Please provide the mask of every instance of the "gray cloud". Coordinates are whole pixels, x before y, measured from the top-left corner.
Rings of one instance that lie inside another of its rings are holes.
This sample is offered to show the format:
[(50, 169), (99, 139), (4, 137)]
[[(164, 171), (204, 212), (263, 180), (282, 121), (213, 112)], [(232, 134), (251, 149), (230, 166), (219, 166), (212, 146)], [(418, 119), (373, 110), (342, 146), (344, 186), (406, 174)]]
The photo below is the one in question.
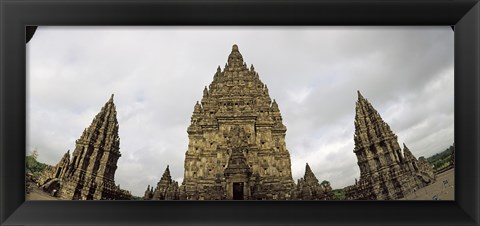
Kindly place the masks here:
[(268, 85), (271, 97), (277, 100), (287, 129), (286, 143), (291, 155), (293, 176), (295, 180), (303, 176), (307, 161), (319, 180), (329, 180), (334, 188), (340, 188), (351, 184), (360, 175), (353, 150), (353, 122), (357, 89), (368, 99), (398, 136), (400, 144), (404, 142), (416, 156), (429, 156), (446, 148), (453, 143), (454, 134), (453, 45), (453, 33), (449, 27), (51, 27), (40, 27), (27, 46), (28, 80), (27, 152), (37, 147), (40, 160), (55, 165), (67, 149), (74, 149), (75, 142), (113, 92), (120, 126), (121, 155), (115, 181), (136, 195), (142, 195), (147, 186), (156, 184), (168, 164), (173, 177), (180, 180), (183, 176), (183, 162), (188, 143), (186, 130), (196, 101), (201, 99), (203, 87), (209, 85), (218, 65), (223, 68), (233, 43), (238, 44), (245, 61), (254, 65), (262, 81)]

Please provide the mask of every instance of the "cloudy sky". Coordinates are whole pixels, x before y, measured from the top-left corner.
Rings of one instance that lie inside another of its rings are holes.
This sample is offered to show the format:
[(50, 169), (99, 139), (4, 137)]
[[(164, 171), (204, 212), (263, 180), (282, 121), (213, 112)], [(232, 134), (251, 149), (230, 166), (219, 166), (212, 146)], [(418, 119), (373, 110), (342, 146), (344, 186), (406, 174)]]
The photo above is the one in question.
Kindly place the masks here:
[(248, 65), (253, 64), (261, 79), (269, 88), (270, 95), (279, 105), (287, 129), (286, 143), (291, 156), (294, 181), (303, 176), (307, 161), (319, 180), (329, 180), (334, 189), (353, 184), (360, 174), (353, 151), (354, 112), (358, 89), (368, 99), (398, 136), (400, 145), (404, 142), (416, 157), (432, 155), (449, 147), (454, 140), (454, 34), (450, 27), (39, 27), (33, 38), (27, 45), (28, 84), (27, 119), (27, 154), (37, 148), (40, 161), (55, 165), (67, 150), (74, 150), (76, 141), (113, 92), (118, 113), (121, 156), (115, 177), (116, 183), (142, 197), (147, 185), (156, 185), (168, 163), (174, 179), (182, 181), (184, 156), (188, 145), (187, 130), (195, 103), (201, 99), (204, 86), (209, 85), (218, 65), (224, 67), (233, 44), (238, 44), (239, 49)]

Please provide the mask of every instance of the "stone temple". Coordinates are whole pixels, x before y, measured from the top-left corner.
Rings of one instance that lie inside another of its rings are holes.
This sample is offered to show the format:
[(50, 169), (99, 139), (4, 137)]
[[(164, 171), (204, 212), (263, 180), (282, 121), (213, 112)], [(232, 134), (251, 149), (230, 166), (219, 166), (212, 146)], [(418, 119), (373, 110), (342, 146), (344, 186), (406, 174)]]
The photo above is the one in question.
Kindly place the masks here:
[(145, 192), (143, 199), (146, 200), (178, 200), (179, 198), (179, 187), (178, 182), (172, 180), (170, 173), (169, 167), (167, 165), (167, 167), (156, 187), (154, 191), (153, 187), (148, 186), (147, 190)]
[(219, 66), (211, 84), (204, 88), (202, 101), (195, 104), (190, 126), (187, 131), (189, 139), (188, 149), (185, 155), (184, 174), (184, 180), (180, 189), (180, 195), (188, 200), (217, 199), (289, 199), (291, 191), (294, 185), (291, 173), (291, 167), (290, 156), (285, 144), (286, 128), (283, 124), (278, 104), (270, 98), (267, 86), (260, 79), (253, 66), (248, 68), (235, 44), (222, 71)]
[(357, 157), (360, 170), (360, 179), (353, 185), (345, 188), (346, 198), (350, 200), (390, 200), (403, 198), (407, 194), (432, 183), (435, 181), (435, 175), (432, 168), (424, 158), (417, 160), (404, 143), (403, 153), (398, 143), (397, 137), (392, 131), (388, 124), (384, 122), (379, 114), (368, 101), (358, 91), (358, 100), (356, 104), (355, 127), (354, 141), (355, 145), (354, 152)]
[[(219, 65), (210, 85), (203, 90), (203, 99), (195, 104), (190, 124), (187, 129), (189, 141), (184, 163), (184, 176), (181, 184), (171, 178), (169, 166), (167, 166), (156, 186), (148, 186), (144, 194), (143, 200), (334, 200), (334, 195), (329, 181), (319, 181), (307, 163), (304, 176), (294, 183), (292, 176), (290, 155), (285, 143), (286, 130), (277, 102), (270, 98), (268, 88), (260, 79), (253, 66), (247, 67), (237, 45), (233, 45), (228, 61), (222, 71)], [(402, 151), (396, 136), (369, 102), (358, 92), (355, 120), (354, 149), (360, 170), (360, 178), (354, 185), (344, 188), (346, 200), (388, 200), (401, 199), (406, 195), (435, 181), (435, 175), (431, 166), (423, 157), (417, 159), (404, 143)], [(44, 190), (62, 199), (73, 200), (115, 200), (132, 199), (132, 195), (115, 184), (114, 177), (121, 154), (119, 150), (120, 140), (118, 133), (119, 127), (112, 95), (110, 99), (95, 117), (90, 125), (76, 142), (76, 147), (71, 156), (69, 150), (63, 157), (58, 164), (45, 170), (38, 182)]]
[(189, 140), (188, 149), (185, 155), (183, 182), (176, 192), (176, 182), (164, 174), (154, 190), (148, 186), (144, 199), (163, 199), (154, 192), (161, 189), (161, 194), (166, 194), (167, 199), (178, 196), (179, 200), (267, 200), (328, 199), (331, 195), (331, 188), (328, 182), (320, 185), (311, 171), (306, 172), (306, 183), (302, 183), (301, 188), (296, 186), (292, 178), (290, 155), (285, 143), (286, 127), (282, 122), (282, 117), (277, 103), (270, 98), (268, 88), (260, 79), (252, 64), (249, 69), (241, 56), (237, 45), (233, 45), (228, 61), (223, 70), (219, 66), (213, 78), (213, 82), (203, 90), (203, 99), (195, 104), (190, 126), (187, 130)]
[(332, 189), (328, 181), (324, 181), (320, 184), (307, 162), (306, 166), (305, 173), (304, 177), (299, 179), (294, 193), (294, 197), (299, 200), (332, 200), (333, 196)]
[(90, 125), (76, 142), (76, 148), (70, 157), (70, 150), (65, 154), (58, 164), (53, 168), (44, 172), (39, 182), (44, 190), (54, 194), (62, 199), (73, 200), (95, 200), (130, 199), (131, 195), (129, 191), (120, 189), (119, 185), (115, 185), (114, 177), (117, 166), (117, 162), (121, 154), (119, 150), (120, 140), (118, 133), (119, 126), (116, 116), (116, 109), (112, 95), (110, 99), (95, 117)]

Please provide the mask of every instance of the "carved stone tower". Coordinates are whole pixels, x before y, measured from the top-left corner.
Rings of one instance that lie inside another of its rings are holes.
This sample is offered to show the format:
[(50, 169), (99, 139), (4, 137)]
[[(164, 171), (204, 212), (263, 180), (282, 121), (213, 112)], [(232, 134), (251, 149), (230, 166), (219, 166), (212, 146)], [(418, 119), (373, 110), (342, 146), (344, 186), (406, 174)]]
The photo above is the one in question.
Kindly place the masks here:
[(154, 191), (149, 185), (148, 187), (143, 198), (145, 200), (178, 200), (179, 198), (179, 189), (178, 182), (172, 179), (170, 173), (169, 167), (168, 165), (157, 185)]
[(117, 161), (121, 155), (119, 149), (120, 139), (118, 135), (118, 129), (119, 127), (116, 115), (117, 114), (112, 94), (110, 99), (95, 117), (90, 125), (76, 142), (76, 147), (72, 155), (71, 162), (69, 153), (68, 151), (57, 166), (55, 175), (51, 178), (59, 181), (59, 188), (58, 195), (63, 199), (72, 199), (76, 200), (81, 199), (93, 200), (108, 199), (120, 199), (129, 198), (130, 195), (128, 191), (122, 190), (115, 184), (114, 179), (115, 172), (117, 168)]
[[(185, 156), (184, 173), (184, 180), (180, 190), (181, 198), (197, 200), (220, 199), (256, 199), (260, 197), (253, 195), (253, 187), (261, 181), (261, 187), (262, 199), (290, 199), (290, 193), (294, 185), (291, 173), (291, 167), (290, 156), (285, 144), (286, 127), (282, 124), (282, 118), (277, 103), (270, 98), (267, 87), (260, 79), (253, 66), (248, 68), (236, 45), (234, 45), (223, 70), (219, 66), (210, 85), (203, 90), (203, 99), (195, 104), (190, 126), (187, 130), (189, 139), (188, 149)], [(227, 196), (221, 197), (222, 192)]]
[(298, 200), (329, 200), (333, 199), (333, 194), (332, 189), (328, 181), (324, 181), (320, 184), (307, 162), (304, 177), (299, 179), (298, 180), (295, 192), (295, 198)]
[(346, 188), (347, 199), (386, 200), (399, 199), (416, 189), (431, 183), (434, 179), (426, 183), (421, 183), (416, 179), (418, 170), (414, 168), (417, 163), (416, 159), (410, 151), (405, 147), (404, 156), (397, 140), (397, 136), (392, 131), (387, 123), (385, 123), (379, 114), (368, 101), (358, 91), (358, 100), (356, 104), (355, 127), (354, 141), (355, 145), (354, 152), (357, 157), (360, 170), (360, 178), (357, 184)]
[(55, 171), (55, 178), (62, 178), (64, 177), (70, 164), (70, 150), (68, 150), (64, 155), (60, 161), (56, 166)]

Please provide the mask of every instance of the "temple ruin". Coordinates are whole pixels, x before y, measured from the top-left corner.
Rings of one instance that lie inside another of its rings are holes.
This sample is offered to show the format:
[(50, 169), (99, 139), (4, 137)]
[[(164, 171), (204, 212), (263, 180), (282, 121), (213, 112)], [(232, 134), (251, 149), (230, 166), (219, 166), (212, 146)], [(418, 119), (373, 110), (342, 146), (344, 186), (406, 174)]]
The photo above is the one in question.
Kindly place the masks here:
[(147, 190), (145, 192), (143, 199), (146, 200), (178, 200), (179, 198), (179, 186), (177, 181), (173, 180), (172, 179), (170, 173), (169, 166), (167, 166), (160, 180), (155, 188), (148, 186)]
[[(237, 45), (233, 45), (228, 61), (222, 71), (219, 65), (210, 86), (204, 88), (202, 100), (195, 104), (190, 126), (187, 130), (189, 140), (188, 149), (185, 155), (184, 172), (183, 181), (178, 191), (180, 200), (287, 200), (296, 199), (295, 186), (292, 177), (290, 155), (285, 144), (286, 127), (282, 122), (282, 117), (277, 102), (270, 98), (267, 86), (261, 81), (252, 64), (249, 69), (239, 51)], [(152, 188), (148, 187), (143, 199), (155, 199), (156, 195)], [(163, 176), (155, 190), (165, 189), (165, 181), (171, 181)], [(314, 190), (319, 193), (309, 198), (315, 199), (324, 198), (318, 185)], [(311, 170), (307, 175), (313, 174)]]
[(358, 99), (356, 104), (355, 127), (354, 141), (355, 145), (354, 152), (357, 157), (360, 170), (360, 179), (353, 185), (345, 188), (345, 192), (347, 200), (391, 200), (403, 198), (407, 194), (432, 183), (436, 180), (432, 167), (423, 157), (419, 162), (404, 143), (403, 153), (398, 143), (397, 136), (393, 133), (388, 124), (384, 122), (380, 115), (366, 99), (358, 91)]
[(184, 179), (180, 189), (181, 196), (189, 200), (233, 199), (237, 200), (252, 199), (290, 199), (292, 189), (294, 185), (291, 173), (290, 155), (285, 144), (285, 138), (286, 128), (283, 124), (278, 104), (270, 98), (267, 86), (260, 79), (253, 66), (248, 68), (236, 45), (234, 45), (223, 70), (219, 66), (210, 85), (204, 89), (202, 101), (195, 104), (190, 126), (187, 130), (189, 139), (188, 149), (185, 155), (184, 174)]
[(333, 194), (332, 189), (328, 181), (324, 181), (320, 184), (307, 162), (305, 172), (305, 174), (303, 178), (298, 179), (297, 185), (294, 192), (294, 196), (296, 200), (333, 200)]
[[(203, 90), (203, 98), (194, 105), (192, 116), (187, 131), (189, 142), (185, 155), (183, 180), (180, 184), (171, 177), (168, 165), (155, 187), (148, 185), (143, 197), (144, 200), (334, 200), (334, 194), (328, 181), (319, 181), (307, 163), (304, 176), (295, 183), (292, 177), (290, 155), (285, 143), (286, 127), (283, 123), (278, 103), (270, 98), (268, 88), (260, 79), (253, 65), (248, 67), (238, 49), (238, 45), (234, 45), (223, 70), (219, 65), (210, 85)], [(435, 175), (431, 166), (423, 157), (417, 159), (404, 143), (402, 151), (396, 136), (369, 102), (358, 92), (355, 120), (354, 149), (360, 170), (360, 178), (354, 185), (344, 188), (347, 200), (391, 200), (403, 198), (407, 194), (435, 182)], [(117, 162), (120, 157), (117, 114), (112, 94), (110, 99), (95, 117), (90, 125), (76, 142), (76, 147), (72, 154), (68, 150), (56, 166), (47, 168), (39, 180), (41, 187), (54, 196), (69, 200), (116, 200), (131, 199), (132, 195), (115, 184), (114, 177), (117, 166)]]
[(109, 100), (95, 117), (90, 125), (76, 142), (76, 147), (71, 156), (69, 150), (63, 157), (56, 166), (45, 171), (39, 182), (43, 189), (53, 195), (68, 200), (115, 200), (130, 199), (132, 194), (128, 191), (119, 188), (121, 187), (115, 184), (114, 177), (117, 166), (117, 162), (121, 154), (119, 150), (120, 140), (118, 133), (119, 126), (116, 115), (117, 114), (112, 95)]

